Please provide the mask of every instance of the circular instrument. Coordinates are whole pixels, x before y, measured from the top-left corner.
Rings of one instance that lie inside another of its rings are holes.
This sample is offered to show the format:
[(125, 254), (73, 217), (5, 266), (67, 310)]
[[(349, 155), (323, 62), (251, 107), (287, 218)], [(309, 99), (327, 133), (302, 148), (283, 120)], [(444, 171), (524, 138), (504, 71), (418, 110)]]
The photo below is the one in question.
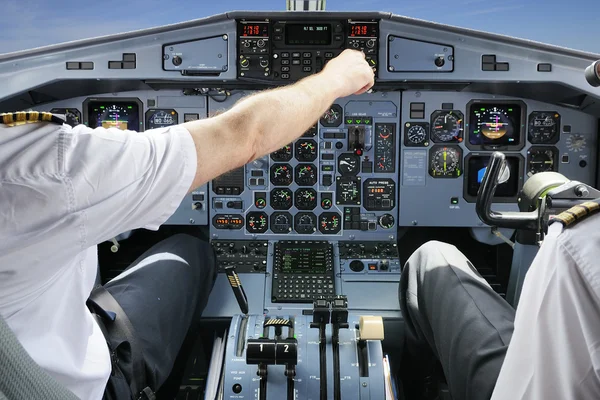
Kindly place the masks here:
[(317, 180), (317, 167), (313, 164), (298, 164), (295, 168), (295, 182), (300, 186), (312, 186), (316, 184)]
[(415, 124), (411, 124), (407, 123), (406, 126), (406, 131), (405, 129), (406, 134), (407, 144), (414, 145), (422, 145), (427, 139), (427, 134), (426, 127), (422, 125)]
[(271, 154), (270, 156), (273, 161), (279, 162), (283, 162), (290, 161), (292, 158), (292, 149), (291, 145), (287, 145), (285, 146), (284, 146), (280, 149), (272, 153)]
[(455, 142), (461, 142), (464, 128), (464, 116), (460, 111), (450, 110), (452, 111), (441, 110), (433, 112), (431, 119), (431, 137), (434, 142), (442, 142), (446, 143)]
[(303, 162), (307, 162), (314, 161), (317, 156), (317, 143), (311, 139), (306, 140), (299, 140), (295, 145), (295, 155), (297, 160)]
[(146, 113), (146, 128), (149, 129), (159, 128), (174, 125), (178, 123), (178, 115), (176, 111), (171, 109), (161, 109), (159, 110), (148, 110)]
[(313, 210), (317, 205), (317, 194), (315, 190), (311, 188), (302, 188), (295, 191), (295, 207), (300, 210)]
[(536, 112), (531, 113), (529, 117), (528, 132), (529, 140), (532, 144), (551, 143), (556, 143), (558, 140), (561, 121), (560, 113), (554, 112)]
[(586, 145), (586, 139), (583, 135), (577, 134), (572, 134), (567, 137), (566, 142), (565, 142), (569, 151), (575, 152), (579, 152), (585, 149)]
[(292, 167), (288, 164), (274, 164), (270, 170), (270, 181), (273, 185), (278, 186), (288, 186), (293, 182)]
[(286, 188), (276, 188), (271, 191), (270, 196), (270, 204), (273, 209), (278, 210), (287, 210), (291, 208), (293, 202), (292, 193), (290, 189)]
[(337, 234), (341, 229), (341, 218), (338, 212), (325, 212), (319, 215), (319, 231), (324, 234)]
[(338, 160), (338, 169), (339, 173), (343, 176), (356, 176), (360, 169), (360, 157), (359, 157), (352, 153), (344, 153), (339, 155)]
[(462, 175), (462, 150), (457, 146), (434, 146), (430, 152), (430, 162), (429, 171), (431, 176), (435, 178), (455, 178)]
[(276, 212), (271, 215), (271, 220), (270, 227), (272, 232), (276, 234), (286, 234), (292, 232), (292, 224), (293, 218), (289, 212)]
[(327, 127), (335, 127), (339, 126), (342, 122), (343, 116), (343, 111), (340, 105), (334, 104), (328, 109), (320, 120), (321, 125)]
[(249, 212), (246, 217), (246, 228), (249, 233), (263, 233), (267, 231), (268, 227), (268, 217), (266, 213), (262, 212)]
[(302, 212), (295, 215), (294, 221), (294, 227), (296, 232), (300, 234), (313, 234), (317, 229), (316, 227), (317, 223), (317, 219), (314, 213), (308, 212)]
[(527, 172), (528, 176), (532, 176), (537, 173), (551, 171), (556, 171), (557, 166), (558, 154), (557, 149), (550, 147), (533, 147), (528, 150), (527, 167)]

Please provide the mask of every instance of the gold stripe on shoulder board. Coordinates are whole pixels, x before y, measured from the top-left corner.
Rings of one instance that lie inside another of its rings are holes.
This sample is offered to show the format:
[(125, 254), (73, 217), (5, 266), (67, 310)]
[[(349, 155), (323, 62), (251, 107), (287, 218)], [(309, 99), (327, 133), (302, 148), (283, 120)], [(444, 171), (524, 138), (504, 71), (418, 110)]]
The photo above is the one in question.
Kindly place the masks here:
[(22, 125), (27, 123), (48, 122), (62, 125), (65, 121), (61, 118), (56, 115), (47, 112), (29, 111), (18, 111), (20, 112), (6, 113), (0, 113), (0, 123), (10, 127), (15, 126)]
[(583, 219), (600, 211), (600, 199), (597, 200), (585, 202), (575, 206), (561, 213), (552, 219), (555, 220), (563, 224), (564, 227), (568, 227)]

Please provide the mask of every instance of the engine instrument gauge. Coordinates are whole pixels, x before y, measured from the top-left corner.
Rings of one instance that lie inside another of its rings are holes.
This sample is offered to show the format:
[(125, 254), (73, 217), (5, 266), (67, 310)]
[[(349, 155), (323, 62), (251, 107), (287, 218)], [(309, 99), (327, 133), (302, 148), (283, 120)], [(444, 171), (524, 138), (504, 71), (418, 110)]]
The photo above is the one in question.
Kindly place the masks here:
[(312, 186), (316, 184), (317, 180), (317, 167), (313, 164), (298, 164), (295, 168), (295, 182), (300, 186)]
[(530, 114), (528, 125), (528, 139), (533, 144), (537, 144), (548, 143), (553, 144), (558, 142), (559, 138), (559, 131), (561, 124), (561, 116), (556, 112), (541, 112), (535, 111)]
[(337, 177), (336, 182), (336, 205), (361, 205), (361, 186), (360, 177)]
[(456, 178), (462, 176), (462, 150), (457, 146), (446, 146), (436, 145), (430, 150), (429, 157), (430, 162), (429, 171), (430, 175), (435, 178)]
[(302, 234), (313, 234), (317, 229), (317, 219), (315, 215), (311, 212), (302, 212), (295, 215), (294, 221), (294, 228), (297, 233)]
[(178, 124), (178, 115), (176, 111), (171, 109), (151, 109), (146, 112), (146, 128), (149, 129), (159, 128)]
[(262, 212), (249, 212), (246, 217), (246, 228), (249, 233), (263, 233), (267, 231), (268, 227), (268, 217), (266, 213)]
[(271, 216), (271, 220), (270, 225), (271, 231), (276, 234), (286, 234), (292, 232), (292, 226), (293, 218), (289, 212), (274, 212)]
[(429, 123), (411, 122), (407, 122), (404, 127), (405, 136), (404, 141), (404, 145), (412, 147), (424, 147), (429, 145), (428, 141), (429, 137), (428, 131), (429, 129)]
[(532, 177), (535, 173), (550, 171), (556, 171), (558, 163), (558, 152), (556, 148), (552, 147), (532, 147), (528, 150), (527, 163), (527, 175)]
[(432, 113), (431, 120), (431, 137), (434, 143), (455, 143), (462, 142), (463, 138), (464, 122), (464, 116), (461, 111), (451, 110), (439, 110)]
[(319, 215), (319, 231), (324, 234), (336, 234), (340, 232), (341, 228), (341, 218), (339, 213), (335, 212), (325, 212)]
[(395, 153), (395, 138), (396, 124), (386, 123), (375, 124), (375, 144), (374, 159), (375, 166), (374, 173), (383, 173), (394, 172), (396, 160)]
[(568, 136), (565, 142), (569, 151), (575, 152), (579, 152), (585, 149), (586, 147), (586, 139), (583, 135), (579, 134), (572, 134)]
[(241, 229), (244, 225), (244, 219), (241, 215), (237, 214), (218, 214), (213, 217), (213, 226), (217, 229), (221, 229), (234, 230)]
[(270, 196), (270, 204), (273, 209), (278, 210), (286, 210), (290, 209), (293, 203), (293, 199), (291, 190), (287, 188), (276, 188), (271, 191)]
[(290, 161), (292, 158), (292, 147), (291, 145), (287, 145), (280, 148), (282, 149), (277, 150), (270, 155), (271, 159), (274, 161), (279, 162), (283, 162)]
[(270, 180), (273, 185), (278, 186), (288, 186), (293, 182), (292, 167), (288, 164), (275, 164), (271, 166), (270, 173)]
[(298, 161), (305, 162), (309, 162), (314, 161), (317, 157), (317, 144), (314, 140), (308, 139), (309, 140), (300, 140), (296, 142), (295, 147), (295, 156)]
[(343, 111), (342, 107), (334, 103), (330, 108), (323, 116), (320, 120), (321, 125), (327, 127), (337, 127), (342, 124), (343, 115)]
[(73, 127), (81, 123), (82, 120), (80, 111), (75, 108), (52, 108), (49, 112), (53, 114), (64, 115), (65, 117), (65, 122), (69, 125)]
[(352, 153), (344, 153), (339, 155), (338, 160), (338, 169), (339, 173), (343, 176), (356, 176), (360, 169), (360, 157)]
[(315, 190), (311, 188), (302, 188), (295, 191), (295, 207), (300, 210), (313, 210), (317, 205), (317, 194)]

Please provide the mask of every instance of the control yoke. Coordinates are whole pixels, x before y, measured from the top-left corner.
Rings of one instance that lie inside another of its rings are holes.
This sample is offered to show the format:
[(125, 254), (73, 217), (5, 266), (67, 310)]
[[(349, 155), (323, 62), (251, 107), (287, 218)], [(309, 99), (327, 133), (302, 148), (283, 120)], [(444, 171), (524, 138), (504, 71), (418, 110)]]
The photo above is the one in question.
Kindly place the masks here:
[(479, 189), (476, 202), (476, 211), (479, 218), (485, 223), (491, 226), (506, 228), (529, 230), (538, 230), (538, 224), (539, 214), (537, 211), (523, 212), (498, 212), (491, 209), (495, 193), (498, 185), (507, 181), (510, 176), (510, 171), (504, 154), (499, 152), (494, 152), (491, 157)]

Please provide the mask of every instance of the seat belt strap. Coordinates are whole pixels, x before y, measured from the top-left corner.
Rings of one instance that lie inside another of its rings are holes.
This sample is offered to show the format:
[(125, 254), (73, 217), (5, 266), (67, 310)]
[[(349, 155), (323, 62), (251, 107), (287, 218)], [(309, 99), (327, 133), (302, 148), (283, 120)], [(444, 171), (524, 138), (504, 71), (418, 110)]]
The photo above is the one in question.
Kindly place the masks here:
[(126, 339), (130, 345), (132, 368), (132, 379), (130, 383), (130, 389), (135, 400), (155, 400), (155, 393), (146, 385), (146, 375), (144, 363), (143, 351), (131, 322), (122, 308), (113, 296), (102, 286), (98, 286), (92, 292), (88, 300), (88, 305), (114, 329), (122, 334)]

